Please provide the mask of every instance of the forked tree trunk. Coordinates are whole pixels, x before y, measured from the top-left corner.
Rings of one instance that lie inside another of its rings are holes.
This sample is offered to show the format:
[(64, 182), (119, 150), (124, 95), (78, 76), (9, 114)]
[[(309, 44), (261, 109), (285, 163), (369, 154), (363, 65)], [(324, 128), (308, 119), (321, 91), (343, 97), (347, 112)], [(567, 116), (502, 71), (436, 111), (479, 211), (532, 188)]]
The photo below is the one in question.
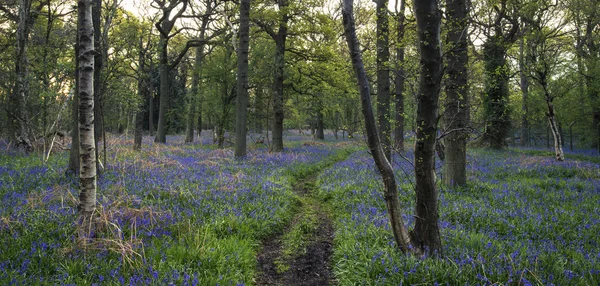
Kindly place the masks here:
[(389, 58), (389, 35), (388, 12), (388, 0), (376, 0), (376, 9), (377, 19), (376, 23), (377, 29), (376, 33), (377, 55), (376, 63), (377, 67), (377, 113), (380, 135), (385, 154), (388, 160), (391, 160), (391, 142), (390, 113), (390, 84), (389, 71), (390, 67)]
[(450, 48), (446, 58), (447, 60), (446, 70), (448, 75), (445, 87), (446, 97), (446, 107), (444, 117), (445, 128), (448, 132), (452, 132), (445, 137), (445, 142), (444, 183), (449, 186), (464, 186), (466, 183), (466, 145), (469, 133), (465, 131), (469, 123), (469, 110), (468, 85), (467, 86), (468, 74), (467, 68), (468, 62), (468, 48), (467, 44), (468, 32), (468, 0), (447, 0), (446, 10), (447, 16), (446, 26), (448, 30), (447, 35), (447, 42)]
[(80, 166), (80, 190), (78, 211), (82, 223), (90, 223), (94, 211), (96, 207), (96, 154), (94, 135), (94, 57), (95, 53), (94, 46), (94, 33), (92, 21), (92, 7), (91, 0), (78, 0), (79, 43), (79, 88), (78, 92), (79, 98), (79, 124), (80, 140), (79, 144)]
[(562, 140), (561, 136), (556, 119), (554, 107), (552, 103), (553, 99), (550, 95), (546, 87), (544, 86), (545, 99), (548, 111), (547, 111), (546, 115), (548, 119), (550, 130), (553, 136), (554, 142), (555, 158), (559, 161), (564, 161), (564, 154), (562, 144)]
[(395, 119), (394, 142), (395, 142), (394, 146), (397, 151), (400, 152), (404, 151), (404, 96), (405, 82), (404, 59), (405, 55), (404, 46), (405, 22), (405, 0), (400, 0), (401, 2), (397, 17), (397, 38), (396, 61), (397, 69), (395, 77)]
[(248, 62), (249, 40), (249, 30), (250, 0), (240, 0), (240, 16), (239, 39), (237, 66), (237, 88), (236, 117), (235, 140), (235, 150), (234, 154), (236, 158), (242, 158), (246, 156), (246, 146), (248, 102)]
[(384, 196), (392, 230), (397, 246), (404, 252), (415, 252), (420, 250), (412, 247), (411, 240), (407, 229), (402, 219), (396, 181), (392, 167), (385, 155), (380, 141), (375, 119), (372, 108), (370, 93), (370, 87), (360, 51), (360, 47), (356, 33), (353, 12), (353, 0), (344, 0), (342, 10), (344, 31), (348, 45), (354, 70), (357, 78), (359, 87), (363, 114), (365, 118), (365, 125), (366, 129), (368, 146), (379, 170), (381, 174), (384, 185)]
[(438, 192), (435, 180), (435, 151), (437, 132), (438, 105), (442, 75), (442, 64), (440, 34), (441, 14), (437, 0), (414, 0), (415, 13), (419, 43), (420, 57), (420, 63), (421, 67), (417, 111), (417, 124), (414, 160), (416, 181), (416, 204), (415, 227), (411, 235), (414, 244), (429, 254), (439, 253), (442, 249), (438, 217)]

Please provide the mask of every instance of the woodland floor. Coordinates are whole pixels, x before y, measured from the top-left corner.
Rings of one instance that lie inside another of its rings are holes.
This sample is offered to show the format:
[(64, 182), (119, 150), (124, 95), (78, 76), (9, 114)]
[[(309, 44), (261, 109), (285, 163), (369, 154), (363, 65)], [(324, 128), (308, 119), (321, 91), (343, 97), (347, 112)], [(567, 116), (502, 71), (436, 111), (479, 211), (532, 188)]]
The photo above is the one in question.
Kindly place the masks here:
[[(334, 233), (331, 218), (320, 202), (311, 199), (309, 204), (299, 207), (312, 209), (316, 214), (318, 226), (309, 234), (310, 240), (303, 251), (288, 258), (284, 255), (283, 236), (290, 231), (304, 219), (300, 212), (296, 213), (293, 219), (285, 228), (284, 232), (279, 233), (264, 240), (257, 258), (260, 273), (256, 285), (297, 285), (301, 286), (322, 285), (334, 285), (330, 259), (331, 258)], [(303, 197), (312, 197), (314, 186), (320, 169), (304, 176), (298, 177), (293, 189), (296, 195)], [(283, 272), (277, 264), (282, 261), (285, 265)]]

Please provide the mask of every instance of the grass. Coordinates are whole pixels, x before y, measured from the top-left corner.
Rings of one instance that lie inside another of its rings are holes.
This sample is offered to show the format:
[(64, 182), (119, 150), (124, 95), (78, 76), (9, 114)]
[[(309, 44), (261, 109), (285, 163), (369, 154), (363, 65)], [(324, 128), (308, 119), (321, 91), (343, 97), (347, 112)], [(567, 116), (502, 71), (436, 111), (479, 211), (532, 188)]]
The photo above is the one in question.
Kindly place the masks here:
[[(440, 222), (442, 229), (443, 259), (428, 258), (422, 259), (402, 255), (395, 247), (389, 228), (380, 179), (368, 154), (363, 151), (355, 153), (349, 160), (339, 163), (325, 172), (319, 179), (320, 197), (333, 206), (335, 215), (334, 268), (339, 285), (400, 285), (404, 284), (427, 285), (438, 284), (462, 285), (598, 285), (600, 281), (600, 208), (600, 165), (571, 159), (560, 163), (549, 158), (514, 152), (493, 152), (473, 149), (469, 156), (469, 183), (466, 188), (450, 189), (442, 188), (440, 192)], [(414, 221), (410, 214), (414, 206), (410, 165), (398, 160), (397, 176), (401, 186), (400, 196), (404, 211), (404, 218), (410, 225)]]
[[(299, 134), (295, 140), (286, 142), (286, 152), (274, 155), (263, 148), (250, 150), (248, 158), (242, 161), (234, 160), (231, 150), (218, 150), (202, 144), (180, 144), (154, 145), (146, 137), (143, 152), (130, 151), (131, 139), (112, 139), (109, 145), (108, 167), (99, 180), (97, 223), (90, 242), (78, 239), (76, 226), (77, 180), (72, 174), (65, 175), (68, 153), (54, 154), (46, 164), (38, 157), (0, 151), (0, 285), (45, 285), (49, 284), (216, 285), (253, 285), (257, 274), (256, 255), (262, 240), (292, 225), (283, 237), (284, 257), (302, 254), (318, 226), (318, 212), (331, 213), (335, 229), (333, 266), (338, 285), (432, 285), (436, 283), (454, 285), (600, 285), (600, 163), (595, 156), (568, 153), (566, 162), (557, 163), (547, 151), (511, 149), (505, 152), (470, 150), (468, 161), (469, 184), (464, 188), (440, 188), (440, 209), (444, 255), (441, 259), (419, 259), (401, 254), (395, 247), (388, 224), (379, 176), (369, 154), (361, 147), (348, 143), (305, 143)], [(403, 160), (394, 161), (406, 223), (413, 224), (414, 195), (411, 165)], [(311, 190), (304, 195), (293, 192), (294, 187)], [(324, 170), (314, 183), (308, 179)], [(286, 258), (280, 262), (281, 270), (286, 268)], [(183, 138), (169, 138), (167, 142), (174, 142)]]
[[(281, 230), (294, 216), (295, 197), (292, 187), (294, 169), (305, 168), (337, 154), (332, 143), (309, 146), (293, 143), (282, 153), (269, 153), (265, 148), (250, 150), (247, 160), (236, 161), (230, 150), (218, 150), (199, 144), (181, 144), (153, 145), (150, 138), (145, 138), (144, 150), (138, 153), (130, 150), (131, 139), (111, 140), (108, 167), (99, 179), (97, 221), (89, 242), (78, 239), (75, 221), (78, 190), (76, 177), (65, 173), (68, 153), (53, 155), (48, 163), (43, 163), (38, 157), (19, 154), (0, 154), (0, 242), (0, 285), (21, 284), (126, 284), (141, 285), (153, 284), (220, 285), (253, 285), (256, 274), (256, 254), (263, 239)], [(169, 143), (182, 138), (169, 138)]]

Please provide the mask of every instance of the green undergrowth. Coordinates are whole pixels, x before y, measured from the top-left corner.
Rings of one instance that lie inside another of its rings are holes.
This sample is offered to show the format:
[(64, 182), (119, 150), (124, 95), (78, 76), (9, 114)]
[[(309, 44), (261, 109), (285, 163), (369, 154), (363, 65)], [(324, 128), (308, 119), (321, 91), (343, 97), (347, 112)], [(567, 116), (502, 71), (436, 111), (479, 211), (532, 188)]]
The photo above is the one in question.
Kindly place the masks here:
[[(600, 240), (600, 213), (597, 206), (600, 201), (600, 176), (596, 175), (600, 169), (597, 164), (581, 164), (574, 158), (560, 163), (544, 157), (513, 152), (500, 152), (476, 150), (469, 153), (471, 165), (468, 170), (468, 185), (463, 188), (440, 188), (440, 222), (443, 246), (442, 258), (418, 258), (402, 254), (395, 245), (389, 226), (380, 175), (375, 171), (370, 155), (359, 151), (346, 160), (325, 171), (318, 179), (318, 196), (332, 206), (335, 230), (333, 259), (335, 277), (340, 285), (598, 285), (600, 281)], [(413, 223), (414, 195), (409, 182), (401, 179), (399, 191), (404, 220), (410, 228)]]
[(296, 213), (289, 227), (282, 237), (282, 250), (281, 255), (275, 262), (278, 272), (282, 273), (288, 270), (291, 260), (295, 257), (302, 255), (306, 253), (306, 247), (314, 240), (314, 236), (319, 226), (319, 215), (324, 212), (328, 214), (329, 208), (322, 203), (315, 195), (316, 188), (315, 181), (316, 177), (320, 172), (336, 163), (345, 159), (357, 149), (356, 147), (348, 147), (338, 150), (331, 156), (315, 164), (309, 165), (300, 165), (292, 171), (287, 171), (296, 192), (296, 203), (294, 209)]
[(235, 161), (228, 150), (215, 150), (198, 146), (152, 146), (139, 153), (131, 151), (129, 146), (115, 146), (109, 154), (109, 168), (99, 179), (98, 206), (99, 227), (90, 242), (84, 243), (78, 239), (75, 222), (78, 191), (76, 176), (64, 174), (68, 158), (67, 152), (51, 156), (49, 162), (43, 163), (40, 156), (0, 156), (0, 242), (0, 285), (21, 284), (30, 285), (65, 284), (88, 285), (95, 284), (118, 285), (253, 285), (257, 272), (256, 257), (263, 239), (283, 231), (300, 211), (303, 215), (286, 239), (290, 255), (302, 250), (304, 240), (313, 232), (314, 222), (313, 214), (302, 207), (313, 203), (294, 193), (293, 188), (306, 176), (334, 163), (348, 152), (331, 144), (323, 144), (316, 147), (301, 147), (277, 154), (263, 150), (255, 151), (247, 160)]
[(299, 197), (299, 205), (297, 206), (298, 212), (291, 223), (290, 228), (282, 235), (282, 250), (281, 255), (275, 262), (278, 272), (281, 273), (285, 272), (289, 267), (290, 260), (306, 253), (306, 248), (312, 241), (319, 226), (318, 207), (319, 203), (312, 198), (308, 197)]

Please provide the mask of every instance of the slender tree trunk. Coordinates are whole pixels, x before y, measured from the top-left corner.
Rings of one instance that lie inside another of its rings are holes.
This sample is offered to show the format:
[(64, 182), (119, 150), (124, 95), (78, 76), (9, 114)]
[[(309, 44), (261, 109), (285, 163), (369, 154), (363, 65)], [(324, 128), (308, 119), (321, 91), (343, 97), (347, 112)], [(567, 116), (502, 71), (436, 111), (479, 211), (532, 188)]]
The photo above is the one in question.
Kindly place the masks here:
[(101, 71), (103, 67), (103, 56), (99, 51), (101, 47), (100, 42), (101, 29), (100, 25), (102, 9), (102, 0), (92, 0), (92, 20), (94, 32), (94, 45), (96, 52), (94, 56), (94, 131), (96, 158), (96, 164), (97, 172), (101, 172), (101, 167), (99, 157), (98, 146), (100, 139), (104, 140), (102, 136), (101, 104), (102, 89), (101, 84)]
[(96, 207), (96, 154), (94, 135), (94, 33), (92, 21), (92, 5), (91, 0), (78, 0), (79, 42), (79, 91), (79, 126), (80, 138), (79, 142), (80, 166), (80, 191), (78, 211), (82, 223), (91, 223), (91, 218)]
[(524, 37), (521, 37), (519, 45), (519, 62), (520, 86), (522, 97), (522, 107), (521, 130), (521, 146), (525, 147), (529, 145), (529, 134), (528, 129), (529, 125), (528, 118), (528, 108), (529, 86), (529, 80), (527, 76), (525, 71), (526, 67), (525, 56), (525, 41)]
[(237, 66), (237, 92), (235, 140), (235, 150), (234, 154), (236, 158), (242, 158), (246, 156), (247, 115), (248, 111), (248, 61), (249, 39), (249, 30), (250, 0), (240, 0), (240, 16), (239, 39)]
[(386, 157), (391, 160), (391, 140), (390, 117), (390, 80), (389, 73), (390, 67), (389, 56), (389, 38), (388, 9), (388, 0), (376, 0), (377, 30), (376, 34), (377, 38), (377, 97), (377, 112), (379, 128), (382, 143)]
[[(149, 128), (149, 135), (152, 136), (155, 134), (154, 125), (154, 87), (152, 83), (154, 81), (150, 80), (151, 87), (149, 88), (151, 89), (149, 95), (148, 99), (149, 101), (149, 116), (148, 120)], [(153, 75), (148, 75), (151, 76)]]
[(417, 246), (430, 254), (441, 252), (442, 248), (438, 218), (438, 193), (435, 178), (435, 150), (437, 130), (438, 105), (442, 75), (442, 64), (440, 34), (441, 15), (438, 0), (414, 0), (415, 13), (419, 43), (421, 68), (417, 112), (417, 125), (415, 151), (416, 201), (415, 227), (412, 233), (412, 238)]
[(384, 185), (384, 195), (391, 225), (392, 230), (397, 246), (404, 252), (416, 252), (419, 250), (411, 247), (411, 240), (408, 232), (402, 219), (396, 181), (392, 167), (386, 157), (380, 141), (375, 119), (371, 104), (370, 91), (370, 87), (360, 51), (360, 47), (355, 29), (355, 23), (353, 13), (353, 0), (344, 0), (342, 10), (344, 31), (349, 49), (353, 66), (357, 79), (361, 97), (362, 111), (365, 118), (365, 126), (367, 134), (367, 143), (376, 164), (381, 174)]
[(201, 47), (197, 47), (194, 66), (192, 70), (192, 83), (190, 95), (189, 110), (187, 118), (186, 128), (186, 132), (185, 143), (192, 143), (194, 140), (194, 130), (196, 111), (196, 97), (198, 96), (200, 76), (200, 72), (202, 57), (202, 52)]
[(282, 14), (279, 23), (279, 27), (276, 39), (275, 64), (274, 89), (273, 106), (273, 112), (272, 141), (271, 150), (274, 152), (279, 152), (283, 151), (283, 131), (284, 109), (284, 96), (283, 98), (284, 89), (283, 85), (284, 81), (285, 55), (286, 42), (288, 31), (288, 26), (289, 16), (287, 10), (288, 4), (288, 0), (278, 0), (279, 9)]
[(404, 59), (405, 55), (404, 46), (405, 22), (405, 0), (401, 0), (400, 10), (398, 11), (397, 20), (397, 38), (396, 61), (397, 69), (395, 79), (395, 126), (394, 135), (395, 149), (399, 152), (404, 151), (404, 96), (405, 82)]
[(157, 135), (156, 133), (155, 142), (158, 143), (166, 143), (166, 114), (168, 109), (169, 99), (169, 87), (170, 89), (169, 80), (168, 53), (168, 39), (161, 35), (159, 43), (160, 55), (159, 73), (160, 83), (159, 96), (160, 100), (159, 105), (159, 113)]
[(71, 128), (71, 139), (72, 137), (71, 146), (69, 160), (68, 170), (74, 173), (78, 173), (80, 168), (79, 149), (79, 55), (79, 34), (76, 38), (75, 53), (75, 90), (74, 90), (71, 115), (72, 115)]
[[(143, 41), (141, 36), (139, 42), (138, 67), (138, 96), (141, 100), (146, 98), (147, 90), (146, 70), (145, 66)], [(143, 103), (141, 103), (136, 110), (135, 130), (134, 139), (134, 143), (133, 150), (141, 150), (142, 144), (142, 137), (144, 116)]]
[(445, 87), (446, 97), (446, 108), (444, 116), (444, 121), (447, 132), (453, 132), (445, 137), (445, 144), (444, 181), (447, 186), (464, 186), (466, 183), (466, 145), (469, 133), (465, 130), (469, 123), (468, 73), (467, 69), (468, 61), (468, 47), (467, 43), (468, 33), (468, 0), (447, 0), (446, 10), (447, 16), (447, 42), (450, 48), (446, 58), (447, 60), (446, 70), (448, 75)]

